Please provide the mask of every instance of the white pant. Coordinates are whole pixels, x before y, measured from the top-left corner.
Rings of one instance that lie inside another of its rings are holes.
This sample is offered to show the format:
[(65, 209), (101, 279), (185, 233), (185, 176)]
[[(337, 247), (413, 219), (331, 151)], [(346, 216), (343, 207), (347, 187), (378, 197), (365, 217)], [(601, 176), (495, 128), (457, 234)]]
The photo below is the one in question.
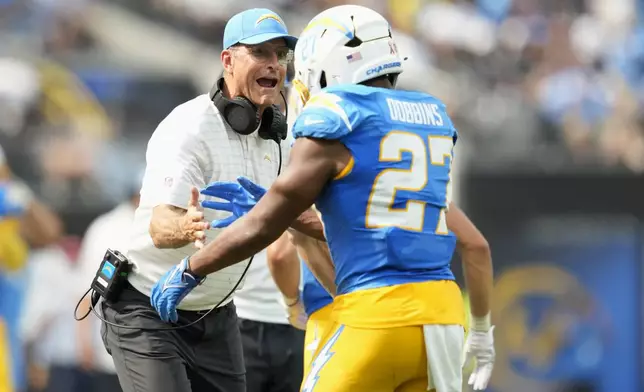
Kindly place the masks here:
[(462, 392), (462, 360), (464, 341), (464, 330), (462, 326), (458, 325), (423, 325), (428, 367), (428, 390), (434, 389), (438, 392)]

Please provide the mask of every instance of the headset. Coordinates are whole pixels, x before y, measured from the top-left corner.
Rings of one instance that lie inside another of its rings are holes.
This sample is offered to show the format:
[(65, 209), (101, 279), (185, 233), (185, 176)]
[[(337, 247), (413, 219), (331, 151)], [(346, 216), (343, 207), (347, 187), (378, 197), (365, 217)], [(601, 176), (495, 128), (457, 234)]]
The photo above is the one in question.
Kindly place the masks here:
[[(74, 317), (76, 321), (82, 321), (92, 312), (100, 320), (108, 325), (119, 328), (146, 331), (166, 331), (179, 330), (194, 325), (202, 320), (216, 309), (234, 293), (243, 280), (253, 261), (254, 255), (250, 258), (248, 263), (235, 285), (217, 304), (195, 320), (185, 325), (177, 325), (165, 328), (145, 328), (121, 325), (107, 321), (103, 316), (96, 311), (96, 306), (101, 298), (115, 301), (125, 284), (132, 265), (126, 257), (116, 250), (108, 249), (98, 269), (91, 286), (78, 301), (74, 311)], [(274, 141), (278, 144), (279, 160), (277, 175), (281, 175), (282, 159), (281, 141), (286, 139), (288, 130), (287, 115), (282, 114), (277, 105), (272, 105), (265, 109), (260, 117), (258, 107), (245, 97), (237, 97), (230, 99), (224, 96), (222, 92), (224, 80), (222, 75), (211, 89), (210, 98), (223, 117), (226, 123), (237, 133), (243, 135), (251, 135), (256, 129), (261, 139)], [(81, 318), (77, 317), (78, 310), (83, 300), (91, 293), (90, 308)], [(288, 113), (288, 104), (284, 94), (280, 91), (285, 107), (285, 112)], [(106, 275), (106, 262), (114, 269)]]
[[(280, 140), (285, 140), (287, 135), (287, 116), (283, 115), (276, 105), (272, 105), (266, 108), (261, 115), (256, 105), (251, 102), (248, 98), (241, 96), (235, 97), (231, 99), (224, 96), (222, 90), (224, 86), (224, 78), (220, 77), (213, 87), (210, 93), (210, 97), (215, 106), (223, 117), (226, 123), (237, 133), (243, 135), (249, 135), (257, 130), (260, 137), (265, 140), (274, 140), (279, 144)], [(286, 100), (281, 90), (280, 93), (286, 105)]]

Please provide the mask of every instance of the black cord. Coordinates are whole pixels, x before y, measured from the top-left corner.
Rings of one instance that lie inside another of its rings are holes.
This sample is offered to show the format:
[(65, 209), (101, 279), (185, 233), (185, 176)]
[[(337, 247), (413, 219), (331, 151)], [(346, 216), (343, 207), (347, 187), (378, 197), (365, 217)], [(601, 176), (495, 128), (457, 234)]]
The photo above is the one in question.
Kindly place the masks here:
[[(275, 140), (278, 146), (279, 160), (279, 162), (277, 174), (279, 176), (281, 173), (282, 163), (282, 159), (281, 140), (278, 139), (280, 138), (276, 138)], [(287, 129), (288, 127), (288, 101), (282, 91), (280, 91), (280, 94), (283, 100), (285, 109), (285, 121), (287, 124)]]
[(80, 305), (87, 295), (91, 292), (93, 292), (92, 288), (89, 288), (83, 295), (78, 302), (74, 310), (74, 319), (77, 321), (81, 321), (88, 317), (91, 311), (91, 306), (88, 310), (82, 317), (78, 318), (77, 315), (78, 309)]
[(277, 174), (278, 176), (281, 174), (282, 162), (282, 156), (281, 143), (278, 142), (278, 149), (279, 161)]

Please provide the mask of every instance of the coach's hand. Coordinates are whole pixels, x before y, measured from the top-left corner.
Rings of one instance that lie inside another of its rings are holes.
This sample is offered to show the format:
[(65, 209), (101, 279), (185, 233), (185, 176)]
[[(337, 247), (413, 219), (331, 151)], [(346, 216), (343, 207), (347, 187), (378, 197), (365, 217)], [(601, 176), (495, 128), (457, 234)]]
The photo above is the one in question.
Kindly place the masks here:
[(485, 390), (487, 386), (492, 373), (495, 359), (495, 354), (493, 334), (494, 325), (487, 331), (479, 331), (472, 329), (469, 334), (465, 346), (465, 355), (463, 365), (467, 365), (472, 360), (476, 361), (474, 369), (469, 377), (468, 384), (472, 386), (474, 390)]
[(151, 304), (159, 314), (161, 319), (166, 322), (176, 322), (178, 318), (176, 307), (194, 288), (203, 282), (204, 278), (201, 278), (187, 271), (189, 266), (189, 258), (184, 258), (180, 263), (165, 273), (157, 283), (153, 287), (151, 293)]
[(201, 190), (202, 194), (225, 200), (227, 202), (211, 201), (204, 201), (201, 203), (202, 207), (217, 210), (231, 212), (231, 216), (218, 220), (214, 220), (210, 223), (212, 228), (223, 228), (228, 226), (236, 220), (250, 211), (267, 190), (244, 177), (238, 177), (238, 183), (230, 182), (214, 182)]
[(209, 223), (204, 221), (204, 213), (200, 210), (199, 197), (199, 190), (195, 187), (191, 187), (191, 194), (187, 211), (183, 217), (181, 225), (181, 229), (184, 234), (190, 241), (194, 243), (195, 247), (199, 249), (203, 248), (205, 245), (206, 236), (205, 232), (209, 227)]

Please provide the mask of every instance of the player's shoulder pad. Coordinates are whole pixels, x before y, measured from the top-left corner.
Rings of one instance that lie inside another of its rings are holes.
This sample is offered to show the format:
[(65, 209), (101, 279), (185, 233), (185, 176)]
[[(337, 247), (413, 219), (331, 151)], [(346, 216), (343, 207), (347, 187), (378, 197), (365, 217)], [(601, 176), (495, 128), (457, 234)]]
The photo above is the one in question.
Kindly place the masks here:
[(352, 90), (350, 85), (328, 88), (310, 98), (297, 118), (293, 127), (293, 134), (294, 138), (309, 137), (324, 139), (339, 139), (347, 135), (353, 131), (361, 120), (361, 115), (356, 102), (356, 95)]

